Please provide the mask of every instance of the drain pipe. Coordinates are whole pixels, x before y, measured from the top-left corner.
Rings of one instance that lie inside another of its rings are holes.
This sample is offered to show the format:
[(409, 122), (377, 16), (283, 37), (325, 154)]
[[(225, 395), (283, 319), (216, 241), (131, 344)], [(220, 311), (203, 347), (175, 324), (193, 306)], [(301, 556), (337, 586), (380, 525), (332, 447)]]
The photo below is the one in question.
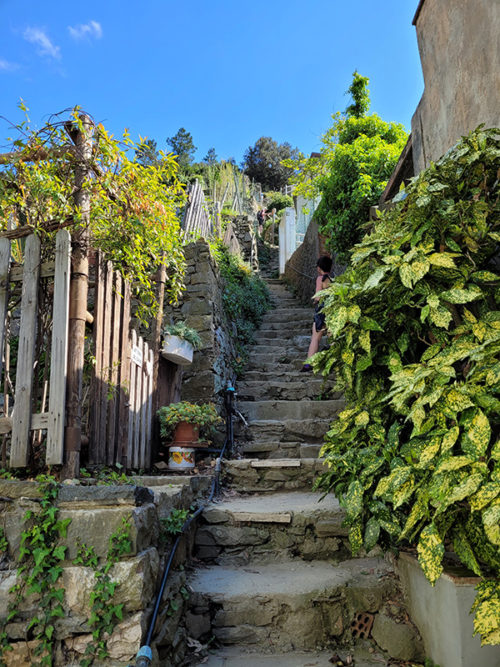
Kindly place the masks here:
[(220, 482), (221, 462), (227, 447), (231, 453), (234, 439), (233, 423), (234, 403), (235, 388), (228, 384), (224, 400), (226, 411), (226, 438), (224, 444), (216, 461), (212, 483), (211, 491), (208, 497), (192, 515), (185, 521), (179, 533), (176, 538), (166, 564), (159, 590), (157, 595), (151, 620), (145, 642), (137, 652), (135, 666), (138, 667), (150, 667), (152, 660), (151, 642), (168, 576), (171, 568), (174, 557), (182, 536), (186, 533), (193, 521), (199, 516), (214, 497), (219, 495), (220, 487)]

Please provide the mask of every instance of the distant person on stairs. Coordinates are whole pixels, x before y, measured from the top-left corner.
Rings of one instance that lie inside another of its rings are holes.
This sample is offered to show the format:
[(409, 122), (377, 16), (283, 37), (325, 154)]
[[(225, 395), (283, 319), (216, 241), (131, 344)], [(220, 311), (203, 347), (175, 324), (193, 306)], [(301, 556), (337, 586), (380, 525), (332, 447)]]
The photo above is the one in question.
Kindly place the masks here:
[(266, 218), (267, 212), (266, 214), (266, 209), (265, 207), (260, 210), (259, 210), (257, 214), (258, 228), (258, 233), (261, 238), (263, 234), (263, 228)]
[[(326, 330), (325, 320), (325, 316), (322, 310), (322, 305), (319, 298), (312, 297), (315, 305), (314, 317), (311, 340), (308, 351), (308, 359), (318, 351), (320, 342), (323, 335)], [(331, 283), (330, 274), (333, 262), (330, 257), (323, 255), (317, 260), (317, 271), (318, 275), (316, 279), (315, 288), (315, 294), (328, 287)], [(300, 372), (307, 372), (312, 371), (312, 366), (305, 362)]]

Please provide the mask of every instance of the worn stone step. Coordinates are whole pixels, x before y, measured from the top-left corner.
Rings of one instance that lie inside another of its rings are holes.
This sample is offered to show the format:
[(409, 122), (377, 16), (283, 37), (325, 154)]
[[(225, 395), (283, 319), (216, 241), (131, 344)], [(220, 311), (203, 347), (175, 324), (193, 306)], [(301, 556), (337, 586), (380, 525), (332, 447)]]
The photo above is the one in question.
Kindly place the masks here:
[[(239, 446), (238, 450), (243, 457), (256, 457), (261, 460), (266, 459), (282, 459), (309, 458), (317, 456), (322, 447), (322, 436), (317, 443), (304, 443), (299, 440), (295, 441), (277, 441), (273, 440), (267, 441), (254, 441), (242, 442)], [(307, 447), (316, 448), (307, 450)]]
[[(305, 441), (314, 444), (322, 444), (324, 435), (330, 428), (332, 418), (323, 419), (316, 417), (310, 419), (262, 420), (252, 420), (247, 426), (236, 424), (235, 433), (239, 444), (246, 448), (245, 452), (247, 456), (250, 451), (265, 451), (264, 446), (269, 445), (268, 451), (273, 451), (279, 448), (282, 443), (296, 443), (296, 446)], [(307, 401), (307, 404), (315, 402)]]
[(319, 381), (331, 384), (332, 380), (329, 378), (325, 379), (320, 376), (309, 373), (305, 374), (300, 372), (303, 363), (300, 359), (300, 366), (298, 363), (296, 369), (291, 367), (287, 364), (280, 364), (281, 370), (278, 370), (276, 366), (269, 370), (246, 370), (243, 378), (237, 384), (237, 389), (239, 393), (239, 387), (245, 383), (261, 382), (262, 383), (287, 382), (301, 382), (308, 383), (312, 381)]
[(291, 379), (277, 380), (264, 379), (238, 383), (237, 391), (239, 399), (244, 401), (253, 400), (275, 399), (284, 400), (300, 400), (317, 398), (320, 394), (325, 383), (321, 377), (317, 378), (313, 377), (305, 381), (298, 371), (294, 382)]
[[(261, 346), (272, 347), (282, 347), (284, 343), (283, 337), (279, 335), (279, 332), (274, 331), (272, 335), (266, 335), (270, 332), (257, 332), (254, 336), (254, 345), (251, 349), (250, 354), (253, 350), (260, 351)], [(286, 341), (287, 346), (293, 347), (292, 346), (301, 348), (307, 351), (311, 336), (303, 333), (292, 335), (287, 334)]]
[(313, 649), (347, 641), (350, 637), (350, 626), (355, 612), (378, 610), (396, 589), (391, 567), (386, 561), (376, 558), (360, 558), (342, 562), (336, 565), (320, 561), (306, 562), (298, 560), (233, 567), (216, 565), (197, 571), (189, 577), (191, 614), (199, 617), (197, 625), (209, 622), (211, 628), (206, 634), (206, 639), (212, 635), (223, 644), (245, 646), (258, 644), (261, 651), (279, 653), (285, 650)]
[(311, 310), (311, 316), (306, 320), (301, 320), (297, 322), (289, 321), (285, 321), (286, 327), (282, 320), (276, 322), (272, 321), (262, 323), (258, 331), (263, 332), (279, 330), (281, 333), (286, 332), (284, 339), (291, 335), (300, 335), (308, 330), (311, 331), (313, 319), (312, 312)]
[(375, 650), (369, 641), (362, 643), (367, 645), (346, 649), (345, 647), (322, 651), (296, 651), (278, 654), (267, 654), (255, 652), (246, 652), (236, 647), (227, 647), (210, 654), (199, 663), (193, 663), (209, 667), (331, 667), (335, 664), (334, 655), (338, 655), (346, 665), (349, 656), (352, 660), (352, 664), (356, 667), (383, 667), (389, 662), (389, 656), (379, 650)]
[(316, 459), (302, 459), (296, 458), (268, 459), (262, 460), (255, 458), (224, 460), (222, 469), (225, 484), (235, 491), (242, 493), (249, 493), (276, 492), (286, 490), (303, 490), (310, 491), (315, 480), (320, 473), (326, 472), (327, 468), (322, 460)]
[[(266, 354), (275, 357), (281, 358), (287, 356), (299, 355), (300, 353), (305, 354), (303, 345), (295, 345), (290, 339), (282, 342), (281, 346), (275, 344), (269, 345), (259, 343), (252, 346), (249, 354), (250, 358), (257, 354), (261, 355)], [(305, 350), (307, 353), (307, 347), (306, 345)]]
[(276, 368), (286, 370), (295, 369), (300, 370), (305, 362), (306, 354), (299, 354), (298, 350), (285, 352), (278, 349), (272, 353), (260, 353), (254, 352), (249, 358), (246, 368), (249, 370), (257, 370), (261, 369), (265, 371), (270, 371)]
[(276, 323), (299, 323), (312, 321), (312, 317), (313, 313), (312, 309), (302, 307), (300, 308), (286, 308), (268, 311), (263, 317), (262, 322), (263, 324)]
[[(346, 537), (349, 531), (342, 525), (346, 515), (334, 496), (330, 494), (322, 498), (321, 494), (301, 491), (228, 498), (216, 503), (212, 503), (204, 510), (195, 538), (195, 554), (197, 558), (218, 564), (260, 562), (266, 562), (287, 558), (300, 558), (306, 560), (344, 560), (350, 557)], [(275, 469), (275, 476), (279, 477), (279, 469)]]
[(287, 420), (302, 420), (323, 419), (332, 420), (335, 416), (344, 406), (344, 401), (340, 399), (334, 399), (332, 400), (303, 402), (299, 400), (292, 401), (282, 400), (240, 401), (238, 408), (249, 421), (278, 420), (283, 423)]

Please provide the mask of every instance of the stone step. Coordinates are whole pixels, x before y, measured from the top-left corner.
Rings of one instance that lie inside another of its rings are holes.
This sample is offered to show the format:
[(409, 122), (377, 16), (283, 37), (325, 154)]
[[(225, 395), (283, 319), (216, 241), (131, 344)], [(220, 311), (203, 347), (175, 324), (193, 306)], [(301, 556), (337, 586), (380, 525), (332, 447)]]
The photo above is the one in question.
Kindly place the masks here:
[[(266, 335), (270, 332), (259, 332), (254, 335), (254, 345), (251, 349), (250, 354), (254, 351), (261, 351), (260, 346), (273, 347), (282, 347), (284, 342), (283, 337), (279, 335), (279, 332), (275, 331), (271, 332), (275, 335)], [(288, 335), (286, 341), (288, 346), (292, 346), (304, 349), (307, 351), (311, 336), (308, 334), (299, 333), (292, 336)]]
[(331, 383), (330, 379), (324, 380), (321, 376), (310, 373), (305, 374), (300, 372), (303, 364), (303, 360), (297, 360), (300, 362), (296, 364), (296, 369), (287, 364), (280, 364), (281, 371), (278, 366), (274, 366), (269, 370), (247, 370), (244, 375), (243, 379), (237, 383), (237, 389), (245, 383), (261, 382), (262, 383), (287, 382), (302, 382), (307, 383), (319, 380)]
[(239, 401), (238, 408), (247, 419), (249, 421), (275, 420), (283, 423), (289, 420), (301, 420), (306, 421), (314, 419), (324, 420), (333, 420), (336, 414), (344, 408), (344, 402), (341, 398), (332, 400), (303, 402), (299, 400), (273, 400), (251, 401)]
[[(311, 310), (311, 317), (307, 320), (296, 322), (285, 321), (286, 325), (285, 327), (283, 321), (262, 323), (258, 331), (261, 332), (266, 332), (278, 330), (281, 331), (284, 339), (291, 335), (305, 335), (307, 331), (311, 332), (313, 319)], [(283, 336), (283, 332), (285, 332), (287, 336)]]
[(313, 320), (313, 311), (310, 309), (300, 309), (300, 312), (296, 309), (282, 309), (278, 310), (270, 311), (262, 318), (262, 324), (265, 325), (280, 323), (281, 324), (285, 323), (289, 325), (306, 325)]
[(252, 400), (254, 401), (267, 399), (292, 400), (292, 401), (317, 398), (321, 393), (325, 383), (321, 377), (312, 377), (304, 381), (303, 374), (297, 371), (295, 381), (288, 379), (279, 380), (264, 379), (238, 383), (237, 390), (239, 400), (247, 401)]
[(323, 461), (318, 459), (294, 459), (290, 458), (261, 460), (255, 458), (251, 459), (239, 459), (225, 460), (222, 467), (225, 484), (235, 491), (242, 493), (269, 493), (287, 490), (291, 491), (298, 490), (310, 491), (315, 480), (320, 473), (328, 471)]
[(316, 443), (304, 443), (299, 439), (295, 441), (280, 440), (258, 441), (243, 441), (238, 446), (238, 452), (245, 457), (256, 457), (261, 460), (266, 459), (283, 459), (310, 458), (318, 456), (323, 444), (323, 437), (320, 437)]
[(230, 497), (216, 503), (212, 503), (204, 510), (195, 538), (195, 555), (198, 559), (221, 564), (244, 564), (296, 558), (307, 560), (346, 560), (350, 553), (346, 538), (349, 530), (342, 526), (346, 514), (334, 496), (330, 494), (321, 499), (320, 492), (287, 492), (241, 497)]
[[(235, 434), (238, 442), (243, 448), (243, 452), (247, 455), (252, 452), (269, 452), (283, 449), (284, 443), (295, 443), (294, 447), (299, 447), (301, 443), (319, 444), (323, 442), (324, 435), (329, 430), (333, 416), (324, 420), (317, 417), (309, 419), (263, 420), (252, 420), (248, 426), (236, 425)], [(316, 402), (307, 400), (307, 404)]]
[(249, 646), (259, 644), (259, 651), (276, 653), (299, 649), (314, 649), (348, 641), (351, 637), (351, 623), (358, 612), (377, 611), (396, 589), (391, 567), (386, 561), (376, 558), (349, 559), (336, 565), (321, 561), (307, 562), (296, 560), (262, 564), (254, 563), (248, 566), (213, 566), (194, 572), (188, 580), (191, 591), (190, 612), (194, 624), (211, 628), (201, 640), (213, 636), (224, 645)]
[(324, 651), (294, 651), (289, 653), (271, 654), (266, 654), (254, 652), (244, 652), (236, 647), (228, 647), (209, 654), (208, 659), (204, 657), (202, 661), (194, 664), (203, 665), (207, 667), (332, 667), (336, 663), (334, 656), (338, 656), (346, 665), (349, 658), (355, 667), (384, 667), (388, 662), (390, 658), (379, 650), (374, 650), (373, 646), (367, 641), (364, 646), (358, 646), (348, 649), (344, 648), (337, 648)]
[[(249, 370), (257, 370), (272, 371), (273, 369), (282, 370), (289, 370), (293, 369), (300, 370), (305, 362), (306, 354), (301, 355), (296, 351), (278, 351), (263, 353), (253, 352), (249, 358), (246, 368)], [(307, 377), (313, 375), (308, 373)]]

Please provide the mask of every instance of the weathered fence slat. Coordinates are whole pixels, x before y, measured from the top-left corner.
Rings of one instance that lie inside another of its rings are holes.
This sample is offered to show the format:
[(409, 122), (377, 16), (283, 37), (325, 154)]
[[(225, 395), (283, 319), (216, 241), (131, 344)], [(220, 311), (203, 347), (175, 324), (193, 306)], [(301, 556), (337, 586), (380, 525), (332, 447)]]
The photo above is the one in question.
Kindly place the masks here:
[(134, 468), (140, 468), (140, 446), (141, 424), (141, 411), (142, 393), (143, 375), (142, 368), (144, 361), (144, 349), (143, 338), (139, 336), (137, 343), (138, 348), (141, 352), (143, 362), (136, 372), (136, 386), (134, 406), (134, 422), (133, 427), (134, 431), (133, 436), (133, 454)]
[(111, 327), (113, 272), (111, 262), (106, 262), (105, 269), (105, 278), (103, 308), (103, 341), (101, 369), (100, 382), (100, 403), (98, 407), (100, 411), (100, 427), (98, 435), (98, 444), (99, 450), (98, 462), (103, 463), (107, 462), (107, 419), (108, 413), (110, 365), (110, 342)]
[(2, 237), (0, 240), (0, 378), (3, 370), (3, 354), (6, 335), (7, 314), (8, 306), (9, 284), (9, 272), (11, 249), (11, 241)]
[(64, 443), (65, 409), (69, 318), (69, 299), (71, 263), (71, 238), (68, 230), (59, 230), (56, 235), (56, 249), (53, 309), (49, 403), (49, 414), (47, 438), (46, 464), (64, 464)]
[(112, 316), (111, 347), (110, 370), (110, 386), (108, 412), (108, 432), (107, 455), (107, 461), (109, 465), (113, 465), (119, 461), (117, 456), (118, 410), (119, 401), (118, 398), (118, 389), (119, 367), (121, 362), (120, 355), (120, 330), (122, 318), (122, 302), (123, 280), (121, 276), (118, 272), (114, 272), (113, 281), (114, 285), (112, 299)]
[(127, 466), (132, 468), (135, 464), (133, 455), (134, 451), (134, 438), (135, 416), (135, 401), (137, 380), (138, 368), (132, 357), (133, 350), (137, 345), (137, 334), (135, 330), (132, 330), (131, 335), (131, 350), (130, 373), (129, 400), (128, 438), (127, 447)]
[(152, 458), (151, 446), (152, 438), (153, 414), (153, 403), (154, 381), (154, 375), (153, 371), (154, 363), (154, 349), (149, 349), (148, 372), (148, 393), (147, 410), (146, 445), (146, 459), (144, 465), (145, 468), (149, 468), (151, 464)]
[(130, 347), (129, 327), (130, 317), (130, 302), (131, 294), (129, 282), (124, 280), (123, 287), (123, 300), (120, 349), (120, 356), (121, 362), (119, 371), (120, 385), (118, 415), (119, 422), (118, 443), (118, 454), (117, 458), (124, 467), (128, 467), (130, 464), (128, 457), (128, 432), (129, 410), (130, 378), (131, 368), (130, 356), (131, 352)]
[(40, 241), (36, 235), (30, 235), (26, 241), (21, 306), (21, 314), (18, 357), (16, 373), (16, 381), (15, 404), (13, 418), (10, 464), (11, 467), (25, 467), (28, 463), (28, 446), (31, 421), (31, 411), (34, 352), (36, 336), (37, 300), (38, 283), (40, 266)]
[(146, 452), (147, 426), (148, 384), (148, 370), (149, 348), (145, 340), (143, 343), (143, 363), (141, 375), (142, 384), (140, 412), (141, 417), (140, 422), (140, 441), (139, 464), (141, 468), (145, 468)]
[(89, 451), (89, 463), (100, 463), (99, 456), (99, 438), (101, 418), (100, 405), (100, 400), (102, 388), (102, 361), (104, 318), (104, 292), (103, 275), (104, 265), (100, 254), (96, 253), (95, 268), (94, 322), (93, 329), (95, 366), (94, 367), (91, 420), (92, 424), (91, 439)]

